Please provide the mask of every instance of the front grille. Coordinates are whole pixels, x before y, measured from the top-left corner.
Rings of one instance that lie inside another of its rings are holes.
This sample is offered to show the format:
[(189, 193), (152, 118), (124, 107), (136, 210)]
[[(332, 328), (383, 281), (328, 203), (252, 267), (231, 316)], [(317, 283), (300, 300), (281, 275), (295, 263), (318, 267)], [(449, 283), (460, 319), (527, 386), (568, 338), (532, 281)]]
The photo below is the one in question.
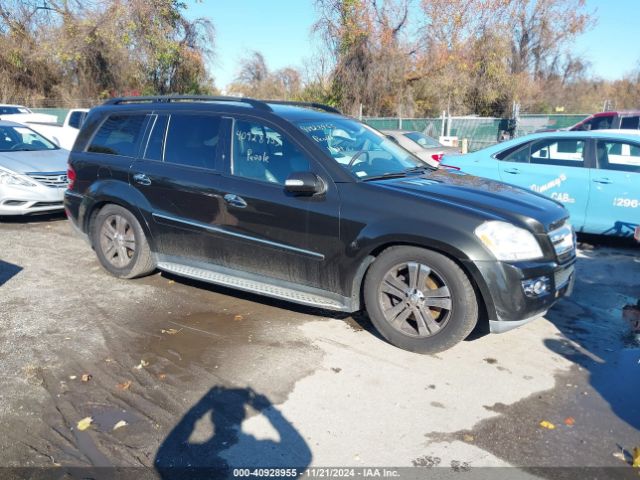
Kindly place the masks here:
[(563, 288), (569, 281), (574, 271), (574, 267), (572, 266), (555, 272), (554, 277), (555, 286), (556, 290)]
[(34, 172), (32, 173), (26, 173), (29, 177), (49, 187), (54, 188), (66, 188), (69, 184), (66, 172)]
[(559, 227), (549, 232), (549, 237), (556, 253), (558, 259), (562, 261), (571, 257), (575, 256), (575, 234), (572, 225), (567, 221)]

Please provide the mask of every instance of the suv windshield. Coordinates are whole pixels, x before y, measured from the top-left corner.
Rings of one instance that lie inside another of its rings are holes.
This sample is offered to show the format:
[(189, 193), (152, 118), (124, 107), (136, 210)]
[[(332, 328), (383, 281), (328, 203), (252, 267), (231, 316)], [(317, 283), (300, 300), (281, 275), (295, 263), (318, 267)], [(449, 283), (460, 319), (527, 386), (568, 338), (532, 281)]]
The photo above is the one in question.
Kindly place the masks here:
[(443, 146), (439, 142), (434, 139), (419, 132), (409, 132), (404, 134), (408, 138), (419, 144), (422, 148), (436, 148)]
[(0, 126), (0, 152), (17, 151), (27, 151), (54, 150), (58, 148), (57, 146), (34, 131), (27, 127), (21, 126)]
[(336, 118), (317, 121), (307, 121), (297, 122), (297, 126), (309, 137), (328, 153), (335, 161), (358, 177), (365, 180), (369, 178), (398, 174), (422, 168), (431, 168), (419, 159), (375, 130), (359, 122), (353, 120)]

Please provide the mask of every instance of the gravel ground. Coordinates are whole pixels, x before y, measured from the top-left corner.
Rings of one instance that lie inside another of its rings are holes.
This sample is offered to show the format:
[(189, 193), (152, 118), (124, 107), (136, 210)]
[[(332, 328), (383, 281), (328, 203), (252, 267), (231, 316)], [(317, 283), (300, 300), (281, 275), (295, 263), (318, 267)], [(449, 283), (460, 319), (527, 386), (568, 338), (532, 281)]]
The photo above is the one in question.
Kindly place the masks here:
[[(90, 247), (74, 234), (62, 216), (0, 221), (0, 344), (3, 372), (0, 378), (0, 467), (88, 466), (395, 466), (443, 467), (454, 472), (491, 466), (516, 466), (531, 476), (553, 477), (553, 472), (540, 467), (621, 467), (625, 473), (624, 455), (640, 444), (640, 350), (637, 338), (622, 317), (621, 308), (640, 299), (640, 249), (634, 245), (590, 239), (580, 247), (575, 294), (560, 302), (545, 318), (503, 335), (476, 335), (449, 351), (434, 356), (421, 356), (390, 347), (373, 332), (366, 317), (337, 315), (161, 274), (127, 282), (109, 276), (99, 265)], [(87, 416), (94, 420), (90, 428), (80, 432), (76, 423)], [(550, 430), (539, 425), (545, 419), (556, 427)]]

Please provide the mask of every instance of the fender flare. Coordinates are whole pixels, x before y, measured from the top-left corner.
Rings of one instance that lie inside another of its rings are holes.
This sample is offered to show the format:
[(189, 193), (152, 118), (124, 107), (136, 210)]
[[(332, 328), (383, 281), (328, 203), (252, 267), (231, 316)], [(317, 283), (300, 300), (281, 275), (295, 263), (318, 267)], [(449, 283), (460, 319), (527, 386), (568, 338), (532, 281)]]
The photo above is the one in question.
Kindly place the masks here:
[(126, 182), (110, 179), (99, 180), (92, 184), (85, 193), (85, 197), (81, 206), (82, 216), (81, 223), (83, 231), (90, 237), (91, 220), (104, 205), (109, 204), (115, 204), (125, 208), (133, 214), (140, 224), (150, 245), (152, 251), (155, 251), (155, 244), (151, 229), (148, 220), (151, 216), (152, 211), (151, 206), (145, 196), (139, 191)]

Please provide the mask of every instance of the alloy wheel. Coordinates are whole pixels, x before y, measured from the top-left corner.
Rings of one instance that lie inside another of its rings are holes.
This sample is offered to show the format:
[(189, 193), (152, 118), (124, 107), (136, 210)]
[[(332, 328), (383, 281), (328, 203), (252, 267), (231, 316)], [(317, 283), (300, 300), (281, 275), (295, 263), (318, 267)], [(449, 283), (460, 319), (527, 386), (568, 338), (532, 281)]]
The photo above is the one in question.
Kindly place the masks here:
[(378, 297), (382, 311), (387, 322), (395, 329), (406, 335), (422, 338), (431, 337), (440, 331), (447, 323), (451, 317), (452, 307), (451, 293), (442, 276), (427, 265), (416, 262), (407, 262), (393, 267), (384, 276), (379, 288)]
[(125, 268), (130, 264), (134, 256), (136, 249), (136, 243), (133, 227), (125, 217), (121, 215), (114, 214), (106, 218), (101, 227), (100, 236), (100, 247), (104, 256), (109, 263), (117, 268)]

